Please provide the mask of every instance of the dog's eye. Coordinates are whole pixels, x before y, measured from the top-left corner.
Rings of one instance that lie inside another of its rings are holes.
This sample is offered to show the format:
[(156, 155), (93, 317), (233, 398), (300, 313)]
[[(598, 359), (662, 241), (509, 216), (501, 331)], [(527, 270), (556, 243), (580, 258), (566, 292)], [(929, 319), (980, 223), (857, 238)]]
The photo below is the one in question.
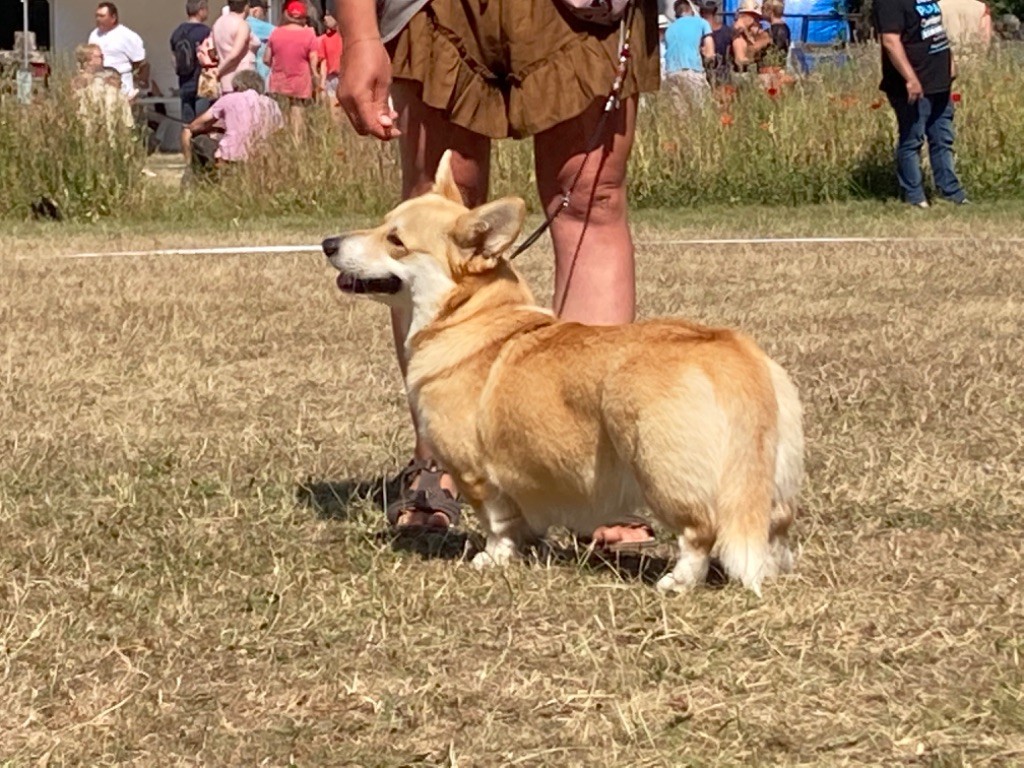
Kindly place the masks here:
[(405, 244), (398, 235), (396, 231), (391, 231), (388, 235), (386, 239), (392, 245), (398, 248), (405, 249)]

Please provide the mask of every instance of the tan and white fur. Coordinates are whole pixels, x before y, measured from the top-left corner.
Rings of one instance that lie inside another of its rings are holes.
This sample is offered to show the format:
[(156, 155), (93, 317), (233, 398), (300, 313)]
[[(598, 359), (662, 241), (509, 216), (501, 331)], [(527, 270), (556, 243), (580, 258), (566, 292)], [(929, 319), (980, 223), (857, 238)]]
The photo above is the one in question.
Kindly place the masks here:
[(509, 197), (467, 210), (454, 182), (446, 154), (431, 193), (402, 203), (377, 227), (324, 241), (342, 291), (364, 293), (397, 309), (407, 320), (407, 391), (422, 434), (483, 523), (487, 547), (475, 557), (474, 565), (504, 565), (558, 524), (583, 535), (644, 510), (678, 537), (679, 562), (657, 585), (664, 591), (684, 590), (704, 581), (711, 556), (718, 556), (726, 572), (759, 595), (763, 579), (793, 568), (787, 539), (803, 474), (803, 437), (799, 396), (787, 373), (742, 333), (667, 318), (605, 328), (560, 321), (539, 305), (505, 256), (518, 236), (526, 213), (523, 201)]

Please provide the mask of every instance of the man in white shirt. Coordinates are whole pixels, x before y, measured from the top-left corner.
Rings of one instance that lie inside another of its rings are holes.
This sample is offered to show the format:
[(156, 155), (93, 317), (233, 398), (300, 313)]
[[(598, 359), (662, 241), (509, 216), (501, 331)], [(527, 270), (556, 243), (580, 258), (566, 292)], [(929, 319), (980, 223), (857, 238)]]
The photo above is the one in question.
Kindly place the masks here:
[(89, 36), (89, 43), (98, 45), (102, 49), (104, 66), (116, 69), (120, 73), (122, 81), (122, 92), (130, 98), (137, 94), (134, 72), (138, 72), (138, 78), (140, 86), (146, 86), (149, 81), (149, 69), (143, 40), (138, 34), (120, 23), (116, 5), (111, 2), (100, 2), (95, 15), (97, 27)]

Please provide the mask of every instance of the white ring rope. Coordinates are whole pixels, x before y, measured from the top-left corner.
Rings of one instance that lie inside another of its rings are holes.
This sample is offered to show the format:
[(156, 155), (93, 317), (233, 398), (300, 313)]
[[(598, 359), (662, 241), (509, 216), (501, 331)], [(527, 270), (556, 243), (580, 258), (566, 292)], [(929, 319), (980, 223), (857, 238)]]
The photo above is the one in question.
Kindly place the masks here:
[[(676, 246), (797, 245), (830, 244), (929, 243), (975, 242), (980, 239), (964, 236), (942, 237), (785, 237), (763, 238), (713, 238), (637, 241), (635, 245), (645, 247)], [(59, 259), (68, 260), (77, 260), (107, 258), (134, 258), (150, 256), (216, 256), (321, 253), (321, 245), (297, 244), (293, 245), (261, 245), (234, 247), (218, 247), (187, 249), (158, 249), (133, 251), (91, 252), (45, 256), (17, 255), (17, 260)], [(1024, 244), (1024, 238), (983, 238), (986, 242), (1004, 244)]]

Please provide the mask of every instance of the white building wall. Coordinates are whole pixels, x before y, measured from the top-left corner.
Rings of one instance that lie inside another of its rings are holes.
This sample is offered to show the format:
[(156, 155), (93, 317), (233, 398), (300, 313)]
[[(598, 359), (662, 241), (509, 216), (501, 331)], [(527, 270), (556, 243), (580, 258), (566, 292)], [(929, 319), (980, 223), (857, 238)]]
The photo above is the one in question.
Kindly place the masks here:
[[(113, 0), (118, 7), (120, 21), (140, 35), (144, 41), (153, 76), (165, 96), (170, 96), (177, 85), (169, 42), (170, 36), (175, 27), (185, 19), (185, 0)], [(55, 52), (70, 53), (78, 45), (86, 42), (91, 31), (95, 28), (94, 17), (97, 3), (92, 0), (51, 0), (51, 18), (53, 26), (53, 39)], [(210, 0), (210, 24), (220, 14), (225, 0)]]

